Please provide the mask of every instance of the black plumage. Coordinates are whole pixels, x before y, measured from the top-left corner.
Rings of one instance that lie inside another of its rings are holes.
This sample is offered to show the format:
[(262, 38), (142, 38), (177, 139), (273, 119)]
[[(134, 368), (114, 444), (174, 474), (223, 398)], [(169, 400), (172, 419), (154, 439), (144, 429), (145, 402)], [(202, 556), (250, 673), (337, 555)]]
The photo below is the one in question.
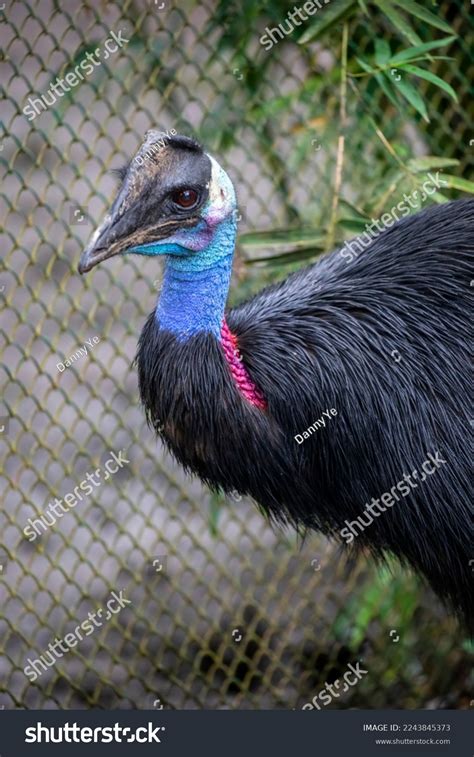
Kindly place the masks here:
[[(472, 553), (472, 511), (469, 498), (469, 399), (471, 392), (468, 340), (474, 236), (474, 201), (464, 200), (429, 209), (403, 220), (382, 234), (354, 260), (349, 261), (336, 251), (227, 313), (227, 321), (238, 342), (243, 361), (268, 401), (268, 412), (261, 412), (242, 398), (233, 382), (218, 339), (202, 333), (183, 343), (160, 329), (152, 312), (141, 334), (137, 358), (141, 398), (149, 420), (181, 464), (211, 486), (250, 495), (276, 520), (316, 529), (337, 538), (345, 520), (360, 517), (365, 502), (388, 491), (408, 473), (421, 466), (428, 454), (438, 452), (447, 462), (395, 506), (385, 512), (354, 540), (355, 547), (367, 547), (378, 557), (389, 551), (427, 578), (434, 590), (472, 623), (474, 606), (469, 560)], [(338, 411), (329, 424), (299, 445), (294, 439), (328, 408)]]
[[(249, 402), (237, 383), (219, 326), (223, 312), (235, 231), (233, 190), (226, 174), (197, 143), (182, 136), (165, 139), (150, 131), (136, 159), (126, 169), (117, 199), (83, 255), (79, 268), (84, 273), (105, 259), (126, 251), (166, 256), (167, 293), (144, 325), (137, 354), (140, 393), (148, 420), (180, 463), (210, 486), (252, 496), (272, 520), (305, 529), (315, 529), (357, 548), (366, 547), (379, 559), (391, 553), (419, 573), (472, 629), (474, 622), (474, 598), (472, 588), (472, 510), (469, 494), (470, 456), (470, 377), (469, 350), (474, 248), (474, 200), (462, 200), (433, 207), (399, 221), (378, 236), (352, 260), (339, 249), (224, 314), (247, 374), (266, 400), (265, 409)], [(367, 503), (391, 492), (393, 502), (369, 522)], [(366, 527), (349, 540), (347, 524), (363, 517)], [(300, 445), (295, 439), (312, 425), (314, 430)], [(150, 157), (151, 145), (160, 144), (159, 154)], [(432, 472), (420, 472), (428, 459)], [(314, 425), (327, 412), (327, 423)]]

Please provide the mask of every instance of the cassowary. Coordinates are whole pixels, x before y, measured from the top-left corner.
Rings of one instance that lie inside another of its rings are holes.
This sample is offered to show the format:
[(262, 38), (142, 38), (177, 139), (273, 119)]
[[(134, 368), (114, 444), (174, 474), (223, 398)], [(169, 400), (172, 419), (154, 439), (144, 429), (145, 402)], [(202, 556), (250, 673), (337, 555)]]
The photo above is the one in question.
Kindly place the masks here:
[(236, 194), (227, 173), (193, 138), (150, 131), (134, 159), (121, 173), (122, 184), (112, 208), (84, 251), (78, 268), (81, 274), (120, 252), (164, 257), (164, 275), (158, 302), (142, 330), (136, 358), (141, 398), (148, 420), (180, 463), (211, 487), (252, 496), (272, 519), (304, 529), (315, 529), (357, 547), (369, 548), (377, 559), (392, 554), (421, 574), (443, 600), (472, 626), (474, 614), (472, 583), (472, 513), (469, 502), (469, 378), (468, 345), (470, 284), (474, 246), (474, 200), (461, 200), (434, 207), (404, 218), (380, 234), (355, 257), (336, 250), (230, 311), (226, 306), (236, 235)]

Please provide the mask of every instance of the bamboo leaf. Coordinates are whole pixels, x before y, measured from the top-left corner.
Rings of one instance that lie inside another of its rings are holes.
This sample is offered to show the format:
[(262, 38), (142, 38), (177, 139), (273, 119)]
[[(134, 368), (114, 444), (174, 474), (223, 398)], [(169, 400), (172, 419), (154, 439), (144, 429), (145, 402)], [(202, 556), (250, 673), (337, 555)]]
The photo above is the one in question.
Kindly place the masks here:
[(324, 238), (321, 234), (320, 230), (306, 229), (282, 229), (280, 230), (274, 230), (246, 233), (239, 236), (239, 242), (242, 246), (254, 249), (258, 249), (264, 247), (271, 247), (275, 248), (290, 247), (293, 249), (302, 249), (322, 246)]
[(438, 47), (441, 47), (449, 44), (456, 40), (456, 35), (417, 45), (406, 49), (397, 54), (390, 60), (390, 64), (396, 65), (416, 57)]
[(365, 0), (358, 0), (358, 2), (359, 6), (364, 14), (370, 19), (371, 17), (368, 9), (365, 3)]
[(443, 174), (443, 179), (447, 181), (447, 188), (455, 189), (473, 194), (474, 194), (474, 182), (467, 180), (457, 176), (447, 174)]
[(436, 168), (442, 168), (459, 165), (459, 161), (455, 159), (435, 156), (422, 156), (424, 157), (414, 158), (407, 161), (407, 167), (411, 172), (416, 173), (429, 171)]
[(399, 32), (402, 35), (407, 38), (412, 45), (419, 45), (423, 42), (410, 25), (398, 11), (393, 6), (391, 0), (375, 0), (375, 3)]
[(433, 13), (412, 0), (392, 0), (393, 2), (404, 10), (431, 25), (450, 34), (454, 33), (452, 28), (443, 20)]
[(400, 106), (392, 89), (393, 84), (391, 79), (387, 72), (375, 74), (375, 79), (387, 97), (398, 110), (400, 110)]
[(217, 537), (218, 533), (218, 523), (221, 511), (225, 504), (224, 493), (211, 492), (209, 499), (208, 526), (212, 537)]
[(474, 640), (471, 638), (467, 638), (463, 641), (462, 646), (463, 650), (464, 650), (469, 653), (468, 654), (472, 656), (474, 653)]
[(429, 119), (426, 106), (421, 96), (415, 88), (408, 82), (403, 79), (403, 78), (398, 81), (394, 77), (393, 84), (400, 93), (422, 117), (429, 124)]
[(275, 255), (270, 255), (258, 258), (249, 259), (245, 261), (245, 265), (251, 265), (259, 263), (264, 263), (268, 265), (279, 265), (290, 264), (312, 259), (324, 252), (324, 248), (322, 245), (321, 247), (305, 249), (295, 249), (291, 251)]
[(438, 204), (443, 204), (450, 201), (449, 198), (447, 198), (439, 192), (436, 192), (431, 195), (431, 199), (435, 201)]
[(406, 63), (399, 67), (407, 71), (413, 75), (428, 81), (439, 87), (441, 89), (445, 91), (453, 100), (458, 101), (457, 95), (452, 87), (442, 79), (430, 71), (421, 68), (417, 66)]
[(320, 8), (314, 16), (314, 20), (311, 25), (302, 35), (298, 40), (298, 44), (304, 44), (320, 37), (323, 32), (327, 32), (333, 26), (338, 23), (351, 13), (357, 7), (357, 0), (337, 0), (337, 3), (333, 2), (325, 7)]
[(375, 62), (379, 67), (383, 67), (391, 57), (391, 51), (390, 47), (388, 43), (385, 39), (377, 39), (375, 42)]
[(370, 219), (363, 220), (347, 218), (342, 218), (338, 220), (338, 225), (345, 229), (355, 233), (366, 230), (366, 227)]
[(371, 74), (375, 73), (375, 69), (362, 59), (356, 56), (355, 57), (355, 58), (359, 64), (366, 72)]
[(367, 216), (364, 212), (348, 201), (343, 198), (339, 198), (339, 203), (340, 207), (345, 210), (348, 215), (347, 217), (353, 219), (357, 219), (365, 222), (369, 220), (369, 216)]

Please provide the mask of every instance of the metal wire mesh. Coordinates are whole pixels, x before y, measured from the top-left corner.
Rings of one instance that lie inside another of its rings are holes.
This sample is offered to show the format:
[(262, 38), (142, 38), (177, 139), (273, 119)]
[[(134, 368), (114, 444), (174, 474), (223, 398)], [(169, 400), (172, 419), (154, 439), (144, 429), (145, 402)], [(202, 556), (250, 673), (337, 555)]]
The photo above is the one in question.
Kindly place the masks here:
[[(253, 100), (243, 93), (233, 51), (216, 52), (219, 30), (207, 30), (215, 9), (212, 1), (176, 6), (146, 2), (58, 4), (46, 0), (40, 4), (14, 1), (4, 12), (2, 79), (6, 84), (1, 152), (4, 269), (1, 276), (3, 307), (1, 331), (3, 395), (1, 544), (0, 693), (4, 707), (297, 707), (354, 659), (362, 658), (370, 674), (336, 706), (379, 707), (460, 706), (466, 696), (467, 656), (461, 645), (462, 636), (431, 595), (396, 567), (394, 580), (364, 560), (347, 564), (333, 546), (315, 534), (300, 545), (292, 534), (273, 531), (249, 501), (221, 502), (217, 524), (213, 520), (216, 503), (196, 480), (185, 478), (147, 429), (139, 406), (136, 375), (131, 365), (141, 324), (153, 305), (157, 272), (152, 262), (113, 261), (85, 281), (75, 273), (79, 255), (90, 232), (108, 206), (114, 188), (108, 170), (128, 160), (148, 127), (196, 134), (211, 148), (220, 149), (243, 206), (243, 229), (276, 227), (296, 220), (315, 224), (327, 213), (334, 158), (331, 130), (336, 107), (329, 83), (314, 97), (303, 92), (316, 55), (330, 73), (334, 51), (285, 45)], [(473, 64), (451, 66), (450, 82), (460, 97), (456, 105), (434, 93), (432, 126), (422, 134), (379, 113), (384, 129), (401, 129), (408, 143), (458, 157), (467, 169), (469, 80)], [(73, 69), (90, 49), (101, 48), (112, 30), (130, 40), (64, 97), (29, 122), (21, 112), (29, 99), (47, 91), (55, 77)], [(38, 658), (54, 639), (62, 639), (99, 607), (104, 607), (112, 591), (123, 593), (132, 603), (107, 620), (31, 683), (23, 671), (29, 659)], [(56, 497), (62, 499), (97, 469), (121, 449), (128, 461), (31, 542), (22, 531)], [(365, 157), (352, 163), (347, 191), (360, 200), (380, 171), (373, 138), (363, 125), (355, 134), (353, 149)], [(397, 603), (379, 613), (392, 580), (404, 582), (416, 599), (405, 620), (406, 635), (396, 644), (388, 633), (402, 624)], [(469, 62), (466, 5), (446, 2), (442, 10), (462, 37), (456, 42), (457, 57)], [(262, 97), (275, 104), (275, 121), (255, 120), (255, 109)], [(315, 154), (305, 124), (316, 118), (324, 150)], [(363, 50), (372, 45), (370, 28), (354, 29), (351, 42)], [(295, 107), (282, 109), (281, 98), (302, 90)], [(369, 604), (375, 619), (364, 627), (359, 610)], [(60, 367), (89, 340), (91, 348), (60, 371)], [(249, 284), (236, 278), (234, 289), (241, 295)], [(255, 268), (250, 285), (261, 285), (263, 277)]]

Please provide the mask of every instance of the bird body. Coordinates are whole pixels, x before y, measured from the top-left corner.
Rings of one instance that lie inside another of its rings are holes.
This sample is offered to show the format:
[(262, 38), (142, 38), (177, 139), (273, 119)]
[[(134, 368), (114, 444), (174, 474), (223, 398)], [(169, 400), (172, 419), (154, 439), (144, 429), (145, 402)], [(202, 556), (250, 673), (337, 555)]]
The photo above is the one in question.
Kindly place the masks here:
[[(169, 149), (147, 180), (129, 171), (110, 217), (82, 258), (82, 271), (120, 251), (165, 255), (165, 271), (159, 300), (140, 336), (137, 357), (140, 393), (147, 419), (182, 465), (212, 487), (252, 496), (274, 521), (314, 529), (357, 547), (368, 547), (378, 559), (391, 552), (426, 578), (437, 593), (471, 624), (474, 617), (474, 603), (469, 562), (472, 545), (472, 510), (469, 503), (468, 399), (470, 392), (468, 348), (470, 282), (474, 247), (474, 201), (463, 200), (432, 208), (406, 218), (378, 236), (357, 258), (349, 260), (338, 250), (264, 290), (235, 309), (225, 311), (236, 234), (234, 190), (225, 172), (192, 141), (182, 137), (169, 139)], [(146, 193), (170, 181), (157, 212), (143, 221)], [(188, 213), (180, 205), (195, 196), (200, 198)], [(169, 198), (177, 206), (167, 212)]]

